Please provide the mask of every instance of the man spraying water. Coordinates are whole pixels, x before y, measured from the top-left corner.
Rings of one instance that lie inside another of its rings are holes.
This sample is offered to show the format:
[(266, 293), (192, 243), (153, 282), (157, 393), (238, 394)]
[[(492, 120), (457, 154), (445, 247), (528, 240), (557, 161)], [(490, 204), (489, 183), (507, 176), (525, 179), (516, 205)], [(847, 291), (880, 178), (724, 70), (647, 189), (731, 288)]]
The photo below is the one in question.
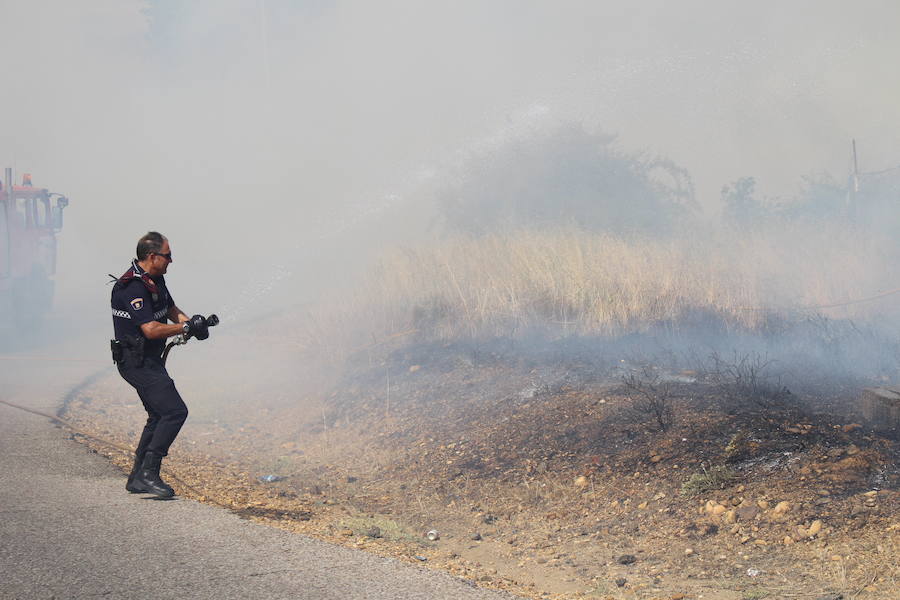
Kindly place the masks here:
[(160, 478), (161, 462), (187, 418), (188, 410), (165, 367), (164, 351), (166, 339), (172, 337), (207, 339), (209, 326), (217, 324), (219, 320), (212, 314), (208, 319), (198, 314), (190, 318), (178, 308), (167, 288), (164, 276), (173, 260), (169, 240), (157, 232), (149, 232), (138, 240), (135, 259), (128, 270), (116, 280), (111, 293), (111, 304), (115, 339), (111, 340), (112, 355), (120, 374), (137, 392), (148, 416), (136, 450), (134, 466), (126, 484), (126, 491), (133, 493), (149, 493), (162, 498), (171, 498), (175, 491)]

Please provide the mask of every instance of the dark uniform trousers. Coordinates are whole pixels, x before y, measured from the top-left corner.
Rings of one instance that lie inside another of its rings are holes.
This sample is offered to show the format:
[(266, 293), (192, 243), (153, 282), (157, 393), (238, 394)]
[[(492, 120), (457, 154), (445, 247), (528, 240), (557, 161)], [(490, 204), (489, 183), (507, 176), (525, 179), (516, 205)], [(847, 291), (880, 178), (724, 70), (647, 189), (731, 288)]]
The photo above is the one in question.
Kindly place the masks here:
[(135, 455), (141, 460), (148, 451), (166, 457), (169, 448), (179, 432), (188, 415), (188, 409), (175, 387), (174, 382), (167, 372), (160, 357), (145, 356), (142, 366), (136, 366), (126, 359), (117, 364), (119, 373), (137, 392), (148, 415)]

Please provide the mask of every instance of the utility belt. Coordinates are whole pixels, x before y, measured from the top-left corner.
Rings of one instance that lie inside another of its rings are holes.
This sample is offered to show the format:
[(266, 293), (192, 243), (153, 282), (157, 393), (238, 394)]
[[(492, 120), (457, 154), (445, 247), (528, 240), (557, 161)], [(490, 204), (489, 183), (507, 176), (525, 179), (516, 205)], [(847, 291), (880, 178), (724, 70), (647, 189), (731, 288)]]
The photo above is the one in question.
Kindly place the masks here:
[(142, 367), (144, 362), (144, 347), (146, 339), (142, 336), (134, 336), (126, 335), (124, 340), (120, 340), (114, 339), (110, 340), (110, 345), (113, 362), (119, 365), (131, 366), (138, 368)]

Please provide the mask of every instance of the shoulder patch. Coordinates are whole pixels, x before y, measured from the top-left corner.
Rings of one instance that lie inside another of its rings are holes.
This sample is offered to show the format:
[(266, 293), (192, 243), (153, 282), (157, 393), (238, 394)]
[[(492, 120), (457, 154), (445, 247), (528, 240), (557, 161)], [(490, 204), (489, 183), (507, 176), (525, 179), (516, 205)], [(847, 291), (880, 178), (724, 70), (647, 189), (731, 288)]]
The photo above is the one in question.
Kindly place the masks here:
[(134, 310), (141, 310), (143, 307), (144, 302), (143, 298), (138, 297), (130, 301), (130, 304)]

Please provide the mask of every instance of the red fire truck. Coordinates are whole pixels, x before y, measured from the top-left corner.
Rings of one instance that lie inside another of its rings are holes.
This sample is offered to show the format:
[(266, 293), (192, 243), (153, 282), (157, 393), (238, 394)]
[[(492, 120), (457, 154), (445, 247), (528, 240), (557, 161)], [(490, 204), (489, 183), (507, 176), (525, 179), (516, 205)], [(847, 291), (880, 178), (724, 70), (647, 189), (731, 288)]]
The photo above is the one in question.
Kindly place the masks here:
[(66, 196), (33, 186), (29, 173), (22, 176), (22, 185), (14, 185), (12, 169), (7, 168), (0, 192), (0, 327), (9, 327), (15, 322), (31, 321), (38, 323), (51, 307), (53, 295), (53, 279), (56, 269), (56, 233), (63, 227), (63, 210), (69, 204)]

